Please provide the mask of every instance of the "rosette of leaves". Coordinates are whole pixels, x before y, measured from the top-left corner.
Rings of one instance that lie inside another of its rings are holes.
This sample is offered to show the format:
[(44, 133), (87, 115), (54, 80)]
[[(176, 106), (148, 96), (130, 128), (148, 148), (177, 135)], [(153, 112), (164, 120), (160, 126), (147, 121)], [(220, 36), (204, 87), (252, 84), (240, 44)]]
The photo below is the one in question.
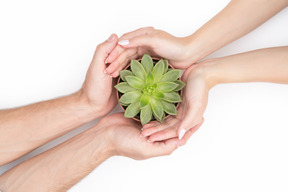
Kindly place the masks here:
[(140, 115), (141, 124), (143, 125), (155, 119), (162, 123), (166, 115), (177, 115), (177, 111), (176, 106), (178, 102), (181, 102), (180, 91), (185, 85), (179, 78), (182, 70), (172, 69), (168, 64), (168, 60), (162, 59), (156, 63), (149, 55), (145, 54), (142, 58), (140, 63), (136, 60), (131, 60), (130, 67), (125, 70), (120, 71), (120, 77), (122, 81), (114, 87), (120, 92), (119, 104), (125, 107), (125, 117), (132, 118)]

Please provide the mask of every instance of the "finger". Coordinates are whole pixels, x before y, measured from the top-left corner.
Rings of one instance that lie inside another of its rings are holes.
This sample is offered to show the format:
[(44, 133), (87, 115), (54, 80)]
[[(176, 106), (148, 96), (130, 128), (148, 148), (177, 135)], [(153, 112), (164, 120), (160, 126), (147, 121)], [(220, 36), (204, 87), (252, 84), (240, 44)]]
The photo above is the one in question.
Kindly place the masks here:
[[(161, 125), (161, 123), (157, 121), (153, 121), (149, 122), (149, 123), (144, 125), (142, 129), (142, 131), (146, 129), (154, 126)], [(170, 116), (166, 119), (165, 118), (165, 122), (167, 122), (175, 118), (176, 117)]]
[(176, 137), (178, 136), (177, 132), (177, 128), (175, 127), (171, 127), (168, 129), (166, 129), (155, 133), (150, 136), (149, 135), (148, 142), (152, 142), (161, 141)]
[(176, 148), (177, 150), (178, 144), (178, 138), (174, 138), (166, 141), (161, 142), (157, 142), (151, 143), (152, 146), (149, 151), (150, 151), (152, 157), (164, 155), (170, 155)]
[(204, 122), (204, 118), (202, 118), (201, 122), (197, 125), (188, 130), (185, 134), (183, 138), (179, 141), (178, 146), (182, 146), (186, 144), (186, 143), (193, 134), (201, 127)]
[(154, 28), (152, 27), (142, 27), (144, 28), (140, 28), (136, 30), (123, 34), (119, 39), (119, 41), (127, 39), (129, 39), (133, 38), (137, 36), (151, 34), (153, 32)]
[(125, 48), (132, 48), (141, 47), (143, 46), (148, 47), (153, 49), (155, 45), (156, 43), (157, 45), (157, 39), (155, 39), (155, 36), (149, 35), (141, 35), (129, 39), (125, 39), (118, 42), (118, 44)]
[(111, 63), (121, 55), (126, 49), (121, 46), (117, 44), (116, 46), (111, 52), (107, 58), (105, 62), (107, 65), (107, 63)]
[(104, 64), (106, 59), (110, 53), (115, 47), (117, 44), (118, 38), (116, 34), (112, 34), (106, 41), (98, 45), (95, 52), (93, 59), (95, 61), (100, 62)]
[(142, 129), (143, 130), (144, 130), (151, 127), (156, 126), (162, 123), (158, 122), (159, 121), (151, 121), (153, 122), (149, 122), (149, 123), (144, 125)]
[(116, 60), (107, 67), (106, 71), (111, 74), (112, 77), (116, 77), (118, 76), (120, 71), (124, 68), (130, 63), (131, 59), (137, 59), (138, 57), (138, 55), (135, 50), (134, 52), (133, 49), (127, 49), (121, 56), (116, 59), (118, 60)]
[(181, 122), (177, 132), (178, 132), (179, 140), (181, 140), (185, 134), (185, 132), (189, 130), (190, 128), (195, 126), (196, 125), (200, 123), (203, 113), (201, 113), (201, 104), (197, 104), (199, 105), (194, 105), (193, 107), (189, 107), (188, 111), (185, 115), (182, 121)]
[(143, 137), (147, 137), (157, 132), (159, 132), (163, 130), (168, 129), (174, 126), (179, 120), (175, 118), (171, 119), (173, 120), (167, 121), (165, 122), (161, 124), (162, 123), (157, 124), (157, 126), (153, 126), (142, 131), (141, 136)]

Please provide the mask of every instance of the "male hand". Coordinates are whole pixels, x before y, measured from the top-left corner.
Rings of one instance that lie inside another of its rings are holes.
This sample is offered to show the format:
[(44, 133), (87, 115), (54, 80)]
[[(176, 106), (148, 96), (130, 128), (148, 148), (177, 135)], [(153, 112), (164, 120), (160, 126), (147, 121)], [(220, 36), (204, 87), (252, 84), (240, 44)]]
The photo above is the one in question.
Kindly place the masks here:
[(115, 91), (113, 84), (113, 79), (109, 75), (104, 73), (106, 66), (105, 61), (111, 52), (115, 47), (117, 45), (118, 39), (117, 35), (112, 34), (109, 39), (102, 43), (98, 45), (95, 52), (89, 68), (87, 72), (85, 81), (80, 92), (82, 93), (81, 96), (83, 98), (87, 101), (92, 108), (95, 113), (99, 116), (104, 116), (110, 112), (115, 106), (117, 102)]
[[(144, 137), (140, 137), (141, 129), (141, 124), (132, 119), (128, 119), (124, 117), (123, 113), (116, 113), (118, 114), (113, 114), (102, 119), (99, 123), (99, 127), (101, 127), (106, 131), (105, 141), (108, 142), (107, 146), (109, 146), (112, 153), (112, 155), (119, 155), (129, 157), (137, 160), (141, 160), (153, 157), (167, 155), (171, 154), (178, 146), (178, 142), (179, 142), (178, 138), (174, 138), (152, 143), (148, 142)], [(188, 131), (183, 140), (187, 141), (192, 134)]]

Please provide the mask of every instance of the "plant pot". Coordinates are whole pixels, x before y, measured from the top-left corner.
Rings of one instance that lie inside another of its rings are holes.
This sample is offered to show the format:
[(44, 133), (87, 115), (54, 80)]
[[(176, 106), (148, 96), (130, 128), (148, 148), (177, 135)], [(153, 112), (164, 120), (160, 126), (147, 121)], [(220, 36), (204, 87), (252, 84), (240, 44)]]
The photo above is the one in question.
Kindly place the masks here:
[[(117, 96), (117, 99), (120, 106), (123, 110), (125, 113), (125, 111), (127, 107), (128, 106), (122, 106), (119, 102), (120, 97), (124, 94), (122, 93), (117, 90), (116, 92)], [(153, 63), (153, 65), (154, 67), (156, 63), (161, 60), (160, 58), (152, 57)], [(134, 117), (133, 118), (133, 119), (139, 122), (140, 122), (140, 112)], [(127, 65), (123, 70), (127, 70), (131, 71), (131, 67), (130, 66), (132, 64)], [(124, 82), (121, 78), (119, 74), (119, 76), (117, 82), (118, 85), (119, 83)], [(173, 66), (168, 63), (168, 70), (171, 69), (176, 69)], [(165, 118), (163, 119), (165, 119), (172, 115), (170, 115), (165, 112), (164, 112), (165, 114)], [(176, 106), (177, 110), (178, 109), (180, 102), (176, 103), (173, 104)], [(180, 95), (182, 99), (182, 90), (178, 91), (178, 92)], [(153, 116), (150, 122), (152, 121), (156, 121), (156, 120)], [(141, 62), (141, 58), (136, 60), (139, 62)], [(181, 80), (181, 77), (177, 78), (180, 80)]]

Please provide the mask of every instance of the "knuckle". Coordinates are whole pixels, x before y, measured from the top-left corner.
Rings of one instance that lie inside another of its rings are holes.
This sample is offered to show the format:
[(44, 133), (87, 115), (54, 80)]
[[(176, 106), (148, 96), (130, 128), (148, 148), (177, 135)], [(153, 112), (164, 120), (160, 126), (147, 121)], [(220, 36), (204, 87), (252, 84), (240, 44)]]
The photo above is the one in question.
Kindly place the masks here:
[(103, 50), (104, 49), (104, 45), (102, 43), (98, 45), (97, 44), (96, 50)]

